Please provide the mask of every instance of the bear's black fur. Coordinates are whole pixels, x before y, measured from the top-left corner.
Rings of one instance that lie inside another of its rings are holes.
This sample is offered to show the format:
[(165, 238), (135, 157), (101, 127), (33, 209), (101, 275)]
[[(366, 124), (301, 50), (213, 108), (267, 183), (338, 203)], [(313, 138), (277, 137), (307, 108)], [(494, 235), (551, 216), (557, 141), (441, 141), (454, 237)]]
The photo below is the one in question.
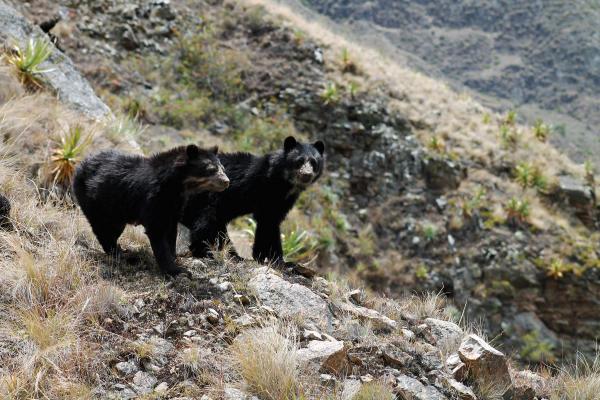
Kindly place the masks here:
[(6, 229), (6, 228), (10, 227), (10, 215), (11, 205), (9, 200), (4, 195), (0, 194), (0, 228)]
[(253, 249), (253, 258), (260, 262), (267, 260), (274, 263), (284, 262), (280, 233), (280, 225), (298, 198), (301, 192), (318, 179), (322, 173), (324, 165), (324, 144), (320, 141), (310, 144), (300, 143), (292, 136), (285, 139), (283, 149), (263, 156), (257, 156), (247, 153), (220, 154), (219, 158), (231, 182), (229, 188), (219, 193), (200, 193), (192, 195), (186, 204), (181, 222), (191, 230), (191, 243), (190, 248), (194, 257), (207, 257), (212, 246), (216, 245), (219, 249), (229, 240), (226, 227), (231, 220), (243, 215), (252, 214), (257, 224)]
[(197, 191), (222, 191), (230, 184), (216, 155), (218, 150), (216, 147), (208, 150), (201, 149), (194, 145), (189, 145), (175, 148), (149, 157), (125, 154), (114, 151), (103, 151), (84, 160), (77, 169), (74, 179), (73, 188), (77, 201), (88, 220), (98, 240), (107, 254), (121, 252), (116, 242), (127, 224), (143, 224), (157, 262), (163, 272), (172, 275), (186, 271), (175, 264), (175, 250), (177, 231), (177, 224), (184, 202), (186, 194)]

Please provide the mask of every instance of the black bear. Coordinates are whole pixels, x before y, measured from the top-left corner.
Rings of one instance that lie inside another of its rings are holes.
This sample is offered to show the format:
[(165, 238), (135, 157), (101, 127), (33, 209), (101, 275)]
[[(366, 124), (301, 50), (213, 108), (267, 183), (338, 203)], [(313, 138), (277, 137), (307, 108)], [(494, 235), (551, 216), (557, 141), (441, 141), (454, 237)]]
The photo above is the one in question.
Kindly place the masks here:
[(153, 252), (159, 266), (164, 273), (173, 275), (186, 271), (175, 264), (175, 251), (178, 222), (186, 196), (197, 191), (223, 191), (228, 187), (229, 181), (217, 156), (217, 147), (208, 150), (200, 149), (195, 144), (176, 148), (148, 157), (125, 154), (110, 150), (101, 152), (85, 159), (76, 170), (73, 183), (73, 192), (96, 237), (107, 254), (118, 254), (122, 251), (116, 243), (127, 224), (142, 224), (149, 238)]
[(284, 263), (280, 232), (280, 226), (302, 191), (317, 180), (323, 172), (325, 147), (322, 141), (318, 141), (313, 144), (300, 143), (292, 136), (285, 138), (283, 149), (261, 156), (257, 156), (247, 153), (219, 154), (219, 158), (231, 182), (229, 188), (219, 193), (200, 193), (190, 196), (186, 204), (181, 221), (191, 232), (191, 242), (190, 249), (194, 257), (207, 257), (212, 246), (222, 247), (229, 240), (226, 227), (231, 220), (243, 215), (252, 214), (257, 224), (253, 249), (253, 258), (260, 262)]

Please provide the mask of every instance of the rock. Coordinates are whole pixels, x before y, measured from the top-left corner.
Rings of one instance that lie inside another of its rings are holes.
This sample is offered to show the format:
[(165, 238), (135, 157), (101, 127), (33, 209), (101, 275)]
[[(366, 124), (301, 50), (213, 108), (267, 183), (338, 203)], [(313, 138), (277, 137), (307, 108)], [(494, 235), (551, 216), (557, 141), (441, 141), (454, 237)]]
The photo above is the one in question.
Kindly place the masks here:
[(232, 289), (232, 284), (229, 282), (223, 282), (219, 284), (218, 283), (217, 287), (220, 292), (226, 292)]
[(151, 393), (153, 389), (155, 384), (157, 383), (157, 379), (152, 375), (146, 372), (138, 371), (135, 375), (133, 379), (133, 384), (135, 389), (138, 394), (146, 394)]
[(219, 313), (215, 310), (213, 308), (209, 308), (206, 313), (206, 317), (207, 321), (214, 325), (218, 323), (220, 319)]
[(257, 397), (248, 395), (242, 391), (236, 388), (230, 386), (226, 386), (224, 389), (224, 399), (227, 400), (258, 400), (258, 398)]
[(545, 386), (546, 386), (544, 378), (537, 374), (528, 370), (515, 372), (513, 376), (514, 386), (514, 400), (534, 400), (536, 396), (540, 397)]
[(347, 356), (348, 348), (342, 341), (323, 341), (313, 340), (308, 343), (307, 347), (297, 351), (299, 361), (302, 363), (315, 363), (319, 365), (319, 370), (338, 375), (349, 374), (349, 364)]
[(395, 346), (391, 344), (387, 344), (381, 348), (381, 355), (384, 361), (385, 365), (395, 368), (399, 369), (406, 368), (413, 360), (412, 356), (404, 352)]
[(448, 343), (455, 342), (458, 344), (462, 338), (464, 334), (463, 330), (457, 325), (451, 322), (446, 321), (432, 318), (428, 318), (423, 321), (427, 324), (430, 329), (431, 334), (435, 340), (435, 344)]
[(361, 380), (352, 379), (348, 379), (344, 381), (342, 391), (341, 400), (352, 400), (359, 391), (362, 386)]
[(169, 386), (167, 382), (162, 382), (154, 388), (154, 392), (161, 394), (166, 394), (169, 388)]
[(122, 375), (130, 375), (135, 373), (139, 371), (139, 367), (134, 363), (130, 361), (126, 362), (120, 362), (115, 365), (116, 370)]
[(403, 328), (401, 331), (402, 336), (409, 340), (414, 340), (415, 338), (415, 334), (411, 330)]
[(517, 336), (522, 337), (533, 332), (537, 335), (536, 338), (542, 342), (546, 342), (555, 347), (559, 346), (559, 339), (555, 333), (549, 329), (539, 317), (534, 312), (525, 312), (516, 315), (513, 321), (513, 327)]
[(493, 348), (477, 335), (472, 334), (463, 340), (458, 351), (459, 358), (467, 366), (469, 376), (476, 381), (486, 385), (493, 385), (499, 388), (506, 388), (507, 392), (512, 385), (512, 380), (510, 375), (506, 358), (503, 353)]
[(336, 306), (342, 311), (353, 315), (361, 320), (370, 322), (372, 327), (377, 330), (385, 329), (388, 330), (393, 330), (397, 328), (398, 324), (397, 322), (381, 314), (375, 310), (360, 306), (355, 305), (347, 302), (336, 303)]
[(428, 157), (424, 158), (422, 163), (425, 180), (428, 188), (435, 192), (440, 192), (457, 189), (461, 183), (467, 176), (467, 169), (450, 160), (437, 156), (435, 157)]
[(304, 330), (303, 335), (303, 339), (310, 340), (317, 340), (319, 341), (324, 339), (322, 334), (316, 331), (310, 330)]
[(446, 366), (451, 373), (454, 378), (461, 382), (465, 380), (467, 376), (468, 371), (466, 366), (460, 359), (459, 355), (456, 352), (447, 358), (446, 362)]
[(396, 378), (397, 385), (395, 389), (395, 393), (399, 394), (403, 400), (447, 400), (446, 397), (439, 393), (438, 390), (430, 386), (426, 386), (419, 381), (406, 375), (401, 375)]
[(552, 196), (554, 200), (563, 204), (568, 207), (572, 207), (579, 218), (586, 224), (592, 224), (594, 217), (594, 209), (596, 202), (596, 198), (594, 190), (588, 184), (571, 176), (563, 175), (558, 177), (558, 183), (555, 187)]
[[(98, 98), (89, 84), (76, 69), (69, 57), (64, 54), (50, 44), (53, 51), (47, 61), (41, 64), (41, 69), (47, 71), (42, 74), (46, 84), (51, 90), (55, 91), (61, 101), (76, 110), (96, 119), (100, 119), (112, 115), (110, 109)], [(31, 38), (38, 38), (49, 42), (46, 34), (38, 27), (31, 24), (19, 13), (4, 2), (0, 2), (0, 41), (7, 43), (16, 42), (23, 50)]]
[(270, 271), (265, 266), (257, 269), (248, 284), (249, 288), (255, 292), (256, 296), (260, 303), (271, 308), (281, 317), (285, 318), (301, 316), (307, 321), (321, 328), (325, 328), (330, 325), (333, 317), (325, 300), (308, 288), (299, 284), (289, 282)]
[(446, 378), (442, 380), (444, 386), (452, 395), (452, 399), (463, 400), (477, 400), (477, 398), (472, 389), (471, 389), (462, 383), (452, 378)]

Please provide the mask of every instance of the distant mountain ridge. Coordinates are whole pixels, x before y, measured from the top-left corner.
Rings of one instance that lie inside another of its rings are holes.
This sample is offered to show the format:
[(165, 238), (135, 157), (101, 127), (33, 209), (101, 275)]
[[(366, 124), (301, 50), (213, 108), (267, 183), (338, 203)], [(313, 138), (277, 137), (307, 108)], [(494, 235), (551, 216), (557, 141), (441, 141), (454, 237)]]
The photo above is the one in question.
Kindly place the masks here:
[(397, 56), (428, 74), (438, 75), (481, 94), (484, 101), (495, 108), (505, 109), (513, 106), (531, 122), (540, 117), (557, 126), (555, 141), (577, 159), (591, 158), (600, 161), (600, 143), (598, 139), (600, 119), (600, 12), (600, 1), (521, 1), (423, 0), (412, 1), (402, 0), (301, 0), (304, 5), (340, 23), (358, 36), (374, 38), (387, 51), (399, 49)]

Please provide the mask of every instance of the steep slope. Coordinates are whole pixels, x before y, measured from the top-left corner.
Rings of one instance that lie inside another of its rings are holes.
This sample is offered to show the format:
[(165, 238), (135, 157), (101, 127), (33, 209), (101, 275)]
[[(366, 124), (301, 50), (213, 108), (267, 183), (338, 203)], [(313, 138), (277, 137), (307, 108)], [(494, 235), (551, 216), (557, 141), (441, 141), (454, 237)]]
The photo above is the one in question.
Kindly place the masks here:
[[(592, 357), (595, 351), (598, 284), (597, 211), (594, 195), (593, 171), (586, 172), (535, 135), (534, 129), (516, 124), (511, 115), (496, 115), (469, 97), (455, 93), (443, 84), (395, 64), (373, 51), (347, 41), (285, 8), (264, 1), (270, 12), (286, 15), (283, 22), (273, 21), (262, 9), (250, 9), (230, 3), (155, 6), (105, 1), (67, 9), (69, 17), (55, 29), (66, 52), (74, 58), (107, 102), (150, 126), (137, 137), (147, 152), (192, 140), (257, 151), (276, 148), (290, 132), (327, 141), (329, 170), (319, 186), (305, 195), (283, 229), (289, 238), (305, 230), (310, 240), (302, 244), (300, 261), (310, 261), (315, 251), (321, 256), (311, 265), (323, 274), (332, 271), (351, 276), (376, 291), (395, 297), (417, 290), (442, 291), (454, 301), (456, 314), (483, 323), (483, 328), (524, 362), (553, 361), (574, 356), (577, 349)], [(28, 9), (41, 21), (61, 10), (40, 0)], [(342, 48), (351, 49), (344, 57)]]
[(355, 39), (368, 43), (420, 70), (472, 90), (490, 105), (498, 109), (516, 108), (532, 122), (537, 117), (557, 125), (562, 134), (554, 140), (578, 159), (590, 158), (598, 162), (597, 128), (600, 103), (600, 39), (597, 34), (597, 22), (600, 17), (600, 10), (596, 3), (582, 0), (573, 2), (465, 1), (351, 1), (306, 0), (302, 3), (342, 24), (345, 32)]

